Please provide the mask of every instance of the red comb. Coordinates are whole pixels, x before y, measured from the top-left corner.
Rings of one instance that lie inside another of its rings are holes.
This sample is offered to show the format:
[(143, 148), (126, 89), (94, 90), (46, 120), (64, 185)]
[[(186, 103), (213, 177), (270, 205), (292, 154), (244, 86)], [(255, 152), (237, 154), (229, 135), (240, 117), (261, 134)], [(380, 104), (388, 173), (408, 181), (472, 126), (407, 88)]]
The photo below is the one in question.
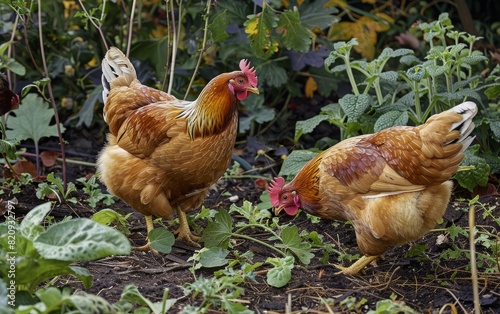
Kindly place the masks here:
[(279, 206), (279, 195), (281, 190), (285, 183), (285, 182), (284, 178), (280, 177), (278, 177), (271, 181), (268, 189), (271, 202), (274, 208)]
[(257, 87), (258, 83), (258, 78), (257, 78), (255, 69), (251, 66), (250, 62), (246, 59), (242, 59), (239, 64), (240, 69), (247, 78), (251, 86), (256, 87)]

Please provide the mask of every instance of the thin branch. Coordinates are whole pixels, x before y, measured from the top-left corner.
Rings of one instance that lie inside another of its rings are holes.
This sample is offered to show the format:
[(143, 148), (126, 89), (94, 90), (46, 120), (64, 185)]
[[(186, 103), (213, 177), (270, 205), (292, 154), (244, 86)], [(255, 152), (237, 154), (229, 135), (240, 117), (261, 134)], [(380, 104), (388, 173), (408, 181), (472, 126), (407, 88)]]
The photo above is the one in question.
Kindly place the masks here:
[(473, 292), (474, 306), (474, 314), (481, 314), (481, 309), (479, 295), (478, 273), (476, 261), (475, 233), (475, 206), (471, 205), (469, 209), (469, 236), (470, 254), (471, 272)]
[(210, 10), (211, 5), (211, 1), (207, 1), (207, 10), (205, 18), (205, 22), (204, 33), (203, 37), (202, 46), (200, 50), (200, 53), (196, 66), (185, 94), (184, 99), (186, 99), (188, 95), (196, 76), (196, 74), (198, 70), (205, 51), (208, 34), (208, 26)]
[[(67, 186), (66, 156), (65, 151), (65, 146), (62, 134), (58, 112), (53, 93), (46, 60), (43, 42), (42, 21), (42, 13), (41, 0), (38, 0), (38, 27), (40, 42), (40, 51), (42, 59), (42, 63), (44, 70), (43, 76), (49, 79), (47, 86), (49, 94), (51, 104), (54, 111), (55, 124), (56, 126), (59, 138), (59, 143), (61, 147), (62, 169), (63, 180), (64, 190)], [(39, 171), (40, 158), (37, 151), (37, 156), (36, 161), (37, 167), (37, 171)], [(36, 150), (38, 150), (38, 146), (36, 146)], [(35, 143), (37, 145), (39, 144)]]
[(126, 56), (129, 57), (131, 47), (133, 28), (133, 23), (135, 10), (136, 4), (136, 0), (133, 0), (130, 14), (129, 23), (128, 38), (127, 45)]
[[(173, 86), (175, 65), (177, 52), (178, 42), (178, 37), (177, 30), (175, 24), (175, 17), (173, 4), (173, 0), (166, 0), (170, 2), (170, 10), (172, 22), (171, 21), (172, 29), (172, 36), (173, 34), (172, 43), (173, 43), (172, 52), (171, 66), (170, 73), (169, 84), (168, 88), (167, 93), (171, 94), (171, 93)], [(179, 9), (179, 19), (180, 21), (181, 11), (181, 6)]]

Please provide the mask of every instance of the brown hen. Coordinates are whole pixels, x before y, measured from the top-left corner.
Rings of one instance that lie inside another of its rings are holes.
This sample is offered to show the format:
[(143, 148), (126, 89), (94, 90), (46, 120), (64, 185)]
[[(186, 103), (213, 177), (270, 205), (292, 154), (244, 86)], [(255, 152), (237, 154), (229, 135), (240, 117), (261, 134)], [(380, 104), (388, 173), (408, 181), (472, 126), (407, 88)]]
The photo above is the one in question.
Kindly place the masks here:
[[(137, 79), (135, 71), (128, 58), (118, 48), (110, 48), (102, 62), (103, 80), (104, 117), (109, 126), (108, 142), (98, 157), (98, 169), (103, 183), (107, 186), (108, 190), (145, 216), (148, 234), (153, 228), (152, 216), (171, 218), (174, 211), (179, 218), (178, 239), (197, 246), (198, 237), (193, 235), (189, 228), (185, 213), (200, 206), (207, 194), (209, 189), (223, 174), (230, 163), (237, 132), (238, 120), (237, 104), (251, 93), (258, 93), (256, 72), (245, 59), (240, 62), (240, 71), (221, 74), (213, 79), (205, 86), (196, 100), (192, 101), (179, 100), (169, 94), (141, 84)], [(147, 244), (137, 249), (150, 249), (149, 240)]]
[(364, 256), (348, 268), (338, 266), (343, 273), (356, 274), (377, 257), (385, 252), (389, 246), (400, 245), (420, 238), (434, 227), (445, 211), (451, 195), (452, 183), (449, 179), (455, 174), (463, 158), (463, 152), (471, 143), (473, 138), (470, 134), (474, 128), (472, 119), (477, 112), (477, 106), (471, 102), (465, 102), (446, 111), (430, 117), (426, 123), (417, 127), (406, 126), (389, 128), (374, 134), (358, 136), (345, 140), (322, 152), (306, 164), (289, 184), (285, 184), (284, 178), (275, 178), (269, 188), (270, 198), (277, 214), (282, 210), (291, 215), (296, 215), (299, 207), (310, 214), (329, 220), (350, 220), (355, 230), (357, 243)]

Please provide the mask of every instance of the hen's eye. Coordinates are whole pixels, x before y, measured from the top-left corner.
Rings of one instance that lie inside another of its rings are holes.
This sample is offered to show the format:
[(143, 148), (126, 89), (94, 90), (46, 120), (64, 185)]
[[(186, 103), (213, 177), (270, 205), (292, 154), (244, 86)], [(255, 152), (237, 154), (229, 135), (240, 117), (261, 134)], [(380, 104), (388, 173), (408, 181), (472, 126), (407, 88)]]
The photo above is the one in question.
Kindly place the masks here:
[(245, 81), (241, 78), (238, 80), (240, 84), (243, 84), (244, 82)]
[(285, 200), (289, 197), (287, 195), (283, 195), (283, 199)]

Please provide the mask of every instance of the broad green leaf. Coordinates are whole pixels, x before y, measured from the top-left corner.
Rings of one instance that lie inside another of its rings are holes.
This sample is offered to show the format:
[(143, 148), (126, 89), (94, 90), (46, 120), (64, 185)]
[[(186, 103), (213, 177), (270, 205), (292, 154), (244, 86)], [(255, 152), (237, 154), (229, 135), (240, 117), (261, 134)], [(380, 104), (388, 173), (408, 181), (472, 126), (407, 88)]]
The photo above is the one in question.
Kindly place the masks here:
[(107, 208), (102, 210), (101, 210), (96, 213), (92, 216), (92, 220), (105, 225), (109, 226), (112, 224), (116, 224), (116, 228), (125, 235), (129, 235), (130, 231), (127, 227), (127, 219), (131, 214), (124, 216), (117, 212), (111, 209)]
[(305, 164), (317, 155), (318, 153), (307, 150), (295, 150), (289, 155), (288, 155), (284, 161), (279, 173), (279, 176), (295, 176)]
[(479, 145), (475, 145), (470, 147), (465, 151), (464, 155), (464, 159), (461, 164), (463, 166), (472, 166), (475, 168), (472, 170), (460, 171), (455, 174), (454, 177), (458, 182), (461, 186), (466, 188), (472, 192), (475, 186), (486, 186), (489, 177), (490, 169), (489, 165), (484, 158), (477, 156), (479, 147)]
[(267, 283), (273, 287), (280, 288), (286, 285), (290, 281), (291, 277), (291, 270), (294, 266), (294, 258), (291, 256), (287, 256), (283, 258), (275, 258), (269, 257), (266, 261), (266, 263), (270, 263), (275, 266), (267, 272)]
[(113, 307), (107, 300), (102, 297), (93, 294), (89, 294), (83, 291), (79, 291), (69, 297), (68, 299), (71, 303), (77, 309), (79, 313), (117, 313)]
[(84, 218), (77, 218), (58, 223), (51, 226), (37, 238), (34, 244), (40, 255), (47, 259), (55, 259), (63, 261), (89, 261), (98, 259), (112, 255), (125, 255), (130, 254), (131, 246), (127, 238), (120, 232), (112, 228)]
[(311, 252), (311, 244), (308, 242), (303, 242), (298, 232), (297, 226), (293, 226), (291, 227), (287, 227), (282, 230), (281, 236), (283, 244), (279, 243), (275, 244), (276, 247), (284, 248), (289, 250), (293, 252), (298, 259), (305, 265), (309, 264), (311, 260), (314, 256)]
[(86, 99), (82, 107), (79, 112), (75, 115), (66, 120), (66, 124), (73, 120), (78, 118), (78, 123), (77, 121), (76, 127), (78, 128), (84, 125), (88, 127), (91, 127), (94, 115), (95, 115), (95, 106), (99, 99), (103, 89), (101, 84), (100, 86), (95, 87), (90, 94)]
[(490, 128), (493, 133), (494, 139), (495, 137), (497, 141), (500, 141), (500, 120), (489, 120), (489, 122)]
[(8, 159), (15, 160), (17, 159), (17, 148), (16, 146), (18, 142), (16, 141), (12, 141), (0, 139), (0, 153), (5, 154), (5, 155)]
[(380, 73), (380, 78), (391, 82), (396, 82), (399, 76), (397, 72), (395, 71), (388, 71)]
[(341, 107), (350, 120), (348, 121), (354, 122), (358, 121), (359, 117), (370, 107), (371, 101), (371, 96), (364, 94), (358, 96), (351, 94), (347, 94), (340, 99), (339, 98), (339, 103)]
[[(54, 125), (50, 125), (51, 121), (54, 117), (54, 113), (53, 109), (47, 107), (47, 103), (43, 101), (43, 99), (35, 94), (31, 93), (24, 97), (20, 106), (15, 112), (15, 117), (13, 116), (9, 118), (7, 127), (11, 130), (6, 130), (7, 137), (11, 139), (21, 140), (32, 139), (37, 144), (42, 137), (58, 136), (57, 127)], [(64, 132), (64, 127), (60, 124), (61, 132)]]
[(225, 10), (220, 13), (216, 15), (212, 21), (208, 26), (209, 29), (211, 33), (212, 38), (214, 42), (222, 42), (228, 38), (229, 38), (229, 34), (225, 31), (229, 23), (229, 19), (227, 14), (227, 10)]
[[(263, 82), (267, 85), (273, 87), (280, 87), (284, 85), (288, 82), (288, 78), (286, 70), (276, 62), (270, 62), (257, 65), (256, 68), (257, 74), (258, 72), (259, 81)], [(253, 94), (252, 97), (246, 98), (248, 99), (255, 98)]]
[(221, 248), (222, 247), (211, 247), (201, 255), (199, 262), (203, 267), (211, 268), (212, 267), (220, 267), (228, 264), (227, 255), (229, 254), (229, 250)]
[(175, 242), (175, 236), (169, 231), (164, 228), (160, 227), (161, 228), (156, 228), (149, 232), (148, 235), (151, 247), (156, 250), (165, 254), (169, 254)]
[(254, 121), (260, 124), (270, 121), (275, 118), (275, 113), (273, 109), (269, 108), (264, 105), (264, 95), (257, 95), (248, 98), (242, 102), (242, 106), (243, 105), (248, 116), (240, 118), (239, 122), (240, 132), (244, 132), (250, 129), (252, 121)]
[(267, 58), (279, 50), (279, 44), (274, 36), (271, 35), (273, 29), (277, 26), (278, 16), (269, 9), (268, 10), (265, 5), (261, 13), (254, 15), (250, 15), (244, 24), (246, 33), (248, 34), (248, 38), (256, 56), (264, 58)]
[(219, 211), (214, 217), (214, 221), (210, 221), (207, 226), (203, 231), (203, 234), (199, 242), (205, 242), (205, 247), (218, 247), (227, 248), (229, 244), (229, 239), (232, 233), (233, 225), (233, 221), (231, 217), (227, 211), (223, 210), (219, 210)]
[(494, 85), (487, 88), (484, 92), (488, 99), (494, 99), (500, 96), (500, 84), (496, 85)]
[(416, 65), (407, 70), (406, 73), (407, 77), (414, 81), (420, 81), (424, 78), (426, 77), (427, 72), (425, 68), (421, 65)]
[(52, 207), (51, 203), (48, 202), (43, 204), (39, 205), (31, 210), (20, 223), (19, 229), (22, 235), (26, 238), (32, 241), (35, 241), (39, 235), (45, 231), (44, 227), (42, 226), (42, 222), (43, 222), (47, 214), (51, 211)]
[(405, 110), (404, 112), (395, 110), (394, 111), (390, 111), (383, 114), (379, 117), (375, 123), (374, 127), (374, 131), (377, 132), (384, 129), (395, 126), (402, 126), (407, 125), (408, 119), (408, 114)]
[(300, 19), (299, 12), (294, 10), (286, 10), (281, 14), (279, 15), (278, 26), (276, 31), (282, 35), (282, 39), (284, 44), (287, 49), (292, 50), (303, 53), (305, 53), (310, 50), (311, 44), (312, 32), (308, 30), (301, 24)]
[(127, 285), (123, 290), (122, 295), (121, 293), (120, 301), (126, 301), (131, 303), (135, 305), (139, 305), (146, 306), (154, 313), (167, 313), (169, 309), (173, 306), (177, 299), (168, 299), (168, 292), (170, 291), (166, 287), (163, 294), (163, 302), (153, 302), (146, 297), (143, 296), (135, 285)]
[(313, 116), (313, 117), (303, 121), (297, 121), (296, 123), (294, 139), (296, 142), (303, 134), (307, 134), (312, 132), (322, 121), (326, 121), (332, 118), (328, 115), (318, 114), (320, 115)]
[(318, 0), (311, 2), (307, 3), (307, 5), (303, 5), (299, 6), (300, 18), (301, 21), (304, 26), (310, 29), (318, 28), (320, 29), (324, 29), (331, 26), (336, 20), (339, 20), (339, 18), (333, 14), (340, 12), (335, 6), (324, 6), (330, 1), (326, 0)]

